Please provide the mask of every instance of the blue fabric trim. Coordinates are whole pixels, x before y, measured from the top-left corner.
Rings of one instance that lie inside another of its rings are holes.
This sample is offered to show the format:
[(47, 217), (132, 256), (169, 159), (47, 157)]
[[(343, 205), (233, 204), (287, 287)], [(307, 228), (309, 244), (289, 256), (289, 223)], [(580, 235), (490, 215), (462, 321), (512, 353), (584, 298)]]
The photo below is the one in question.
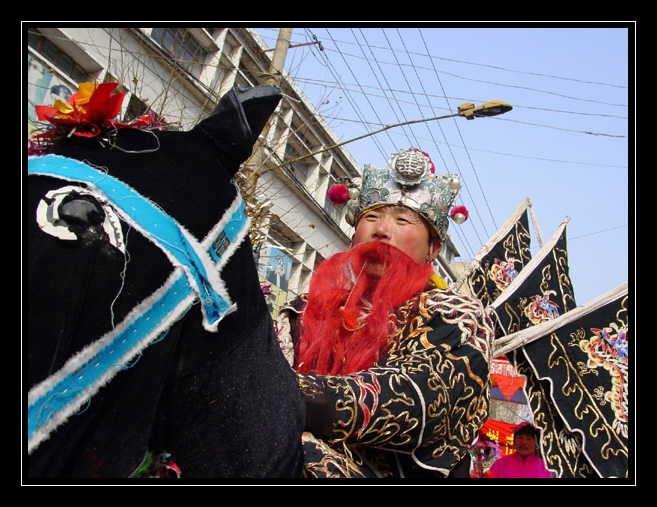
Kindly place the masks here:
[(222, 230), (216, 236), (212, 241), (208, 251), (213, 260), (217, 263), (221, 260), (228, 248), (237, 241), (244, 229), (246, 217), (245, 206), (244, 201), (240, 199), (238, 207), (231, 214)]
[(229, 309), (231, 305), (218, 291), (215, 283), (211, 280), (201, 256), (186, 233), (173, 219), (127, 185), (115, 178), (77, 160), (51, 155), (31, 158), (28, 163), (28, 173), (54, 176), (91, 184), (103, 192), (113, 204), (117, 208), (181, 265), (185, 268), (204, 308), (204, 314), (210, 326), (216, 324)]
[(64, 368), (48, 379), (48, 385), (36, 399), (28, 403), (28, 439), (32, 440), (40, 429), (46, 431), (49, 425), (57, 426), (76, 411), (98, 388), (109, 380), (156, 338), (169, 327), (171, 321), (183, 315), (193, 303), (192, 292), (184, 275), (179, 275), (167, 290), (150, 306), (139, 310), (134, 319), (129, 319), (115, 331), (106, 335), (67, 363)]
[(99, 189), (125, 219), (152, 239), (169, 257), (178, 268), (166, 286), (138, 305), (118, 327), (69, 360), (62, 369), (30, 390), (28, 397), (28, 451), (32, 450), (55, 428), (62, 423), (118, 371), (161, 335), (198, 300), (203, 304), (205, 319), (215, 326), (221, 318), (234, 309), (227, 297), (222, 297), (223, 287), (216, 268), (234, 251), (234, 247), (244, 238), (249, 222), (240, 196), (218, 225), (214, 239), (204, 241), (208, 246), (207, 251), (171, 218), (149, 201), (122, 182), (77, 160), (51, 155), (29, 158), (27, 174), (49, 176), (91, 185)]

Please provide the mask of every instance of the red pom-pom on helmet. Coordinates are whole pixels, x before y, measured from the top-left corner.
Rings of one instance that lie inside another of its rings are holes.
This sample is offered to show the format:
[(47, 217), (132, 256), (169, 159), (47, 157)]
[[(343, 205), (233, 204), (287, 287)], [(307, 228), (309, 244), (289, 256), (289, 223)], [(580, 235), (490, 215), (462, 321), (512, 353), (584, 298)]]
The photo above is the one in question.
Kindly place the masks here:
[(465, 222), (469, 217), (469, 213), (465, 206), (455, 206), (450, 212), (450, 216), (456, 223), (461, 224)]
[(337, 184), (330, 187), (328, 191), (328, 197), (330, 201), (337, 205), (344, 205), (347, 201), (349, 197), (348, 193), (348, 189), (346, 185)]

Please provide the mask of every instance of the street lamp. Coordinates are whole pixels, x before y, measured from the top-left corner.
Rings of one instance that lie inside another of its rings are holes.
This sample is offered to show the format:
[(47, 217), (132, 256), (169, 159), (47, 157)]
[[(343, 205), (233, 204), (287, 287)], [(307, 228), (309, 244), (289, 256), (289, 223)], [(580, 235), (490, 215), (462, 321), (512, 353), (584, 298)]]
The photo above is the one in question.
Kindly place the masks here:
[(278, 167), (282, 167), (293, 163), (305, 158), (316, 155), (358, 140), (375, 135), (387, 130), (400, 126), (439, 120), (459, 116), (464, 117), (469, 120), (475, 119), (477, 117), (490, 117), (500, 115), (512, 110), (512, 106), (506, 102), (500, 101), (491, 101), (479, 106), (475, 106), (471, 103), (465, 103), (458, 107), (458, 112), (446, 115), (418, 120), (413, 120), (385, 126), (382, 128), (346, 141), (341, 142), (309, 154), (301, 156), (283, 163)]
[(491, 101), (475, 107), (473, 103), (468, 102), (463, 104), (458, 107), (458, 115), (464, 117), (469, 120), (475, 119), (475, 117), (488, 117), (500, 115), (512, 110), (512, 106), (506, 102), (500, 101)]

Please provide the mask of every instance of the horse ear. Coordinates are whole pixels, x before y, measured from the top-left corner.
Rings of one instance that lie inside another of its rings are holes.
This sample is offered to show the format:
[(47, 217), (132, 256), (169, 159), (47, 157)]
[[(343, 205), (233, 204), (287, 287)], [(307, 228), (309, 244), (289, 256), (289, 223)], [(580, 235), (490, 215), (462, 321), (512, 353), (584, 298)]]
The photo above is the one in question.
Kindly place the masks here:
[(282, 95), (278, 88), (268, 85), (264, 85), (251, 88), (233, 88), (223, 96), (212, 114), (194, 127), (193, 131), (198, 132), (209, 140), (218, 152), (228, 171), (233, 174), (239, 169), (240, 165), (250, 157), (255, 143), (267, 122), (280, 102)]

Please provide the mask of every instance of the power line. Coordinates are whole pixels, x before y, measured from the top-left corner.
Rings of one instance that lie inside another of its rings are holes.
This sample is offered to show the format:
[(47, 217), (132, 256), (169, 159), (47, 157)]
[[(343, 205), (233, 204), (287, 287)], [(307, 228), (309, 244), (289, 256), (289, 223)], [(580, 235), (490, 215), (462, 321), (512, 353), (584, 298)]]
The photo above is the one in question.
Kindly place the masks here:
[[(458, 59), (451, 58), (433, 55), (427, 49), (427, 53), (411, 52), (418, 56), (428, 57), (433, 60), (440, 60), (460, 64), (488, 68), (510, 73), (539, 77), (543, 77), (553, 79), (580, 83), (622, 89), (628, 89), (627, 85), (622, 85), (604, 82), (580, 79), (567, 76), (562, 76), (551, 74), (527, 71), (526, 70), (512, 69), (492, 64), (466, 61)], [(374, 49), (389, 49), (384, 47), (370, 46)], [(355, 44), (349, 41), (338, 41), (347, 44)]]
[[(482, 193), (483, 198), (494, 224), (496, 230), (497, 228), (496, 223), (486, 197), (486, 193), (484, 192), (475, 167), (470, 156), (464, 139), (461, 131), (456, 121), (454, 121), (455, 126), (467, 155), (469, 161), (477, 182)], [(444, 95), (446, 96), (446, 92), (444, 88), (437, 69), (433, 65), (433, 69)], [(425, 48), (428, 54), (428, 47), (421, 30), (419, 30), (419, 33)], [(478, 235), (478, 239), (482, 245), (485, 242), (486, 238), (482, 241)], [(476, 202), (473, 198), (473, 204)], [(489, 236), (488, 232), (485, 233)], [(484, 230), (486, 231), (485, 225)]]
[[(411, 92), (403, 90), (385, 89), (381, 89), (361, 84), (359, 91), (349, 87), (354, 85), (352, 85), (342, 83), (343, 88), (340, 89), (345, 92), (364, 94), (374, 97), (380, 96), (364, 90), (370, 88), (384, 92), (403, 93), (411, 94), (414, 96), (423, 96), (428, 99), (435, 98), (441, 98), (452, 99), (464, 102), (470, 101), (483, 102), (483, 100), (477, 100), (465, 98), (445, 97), (429, 94), (420, 94), (416, 92)], [(527, 109), (564, 114), (578, 115), (592, 117), (617, 119), (622, 120), (627, 120), (628, 116), (623, 116), (600, 113), (591, 113), (576, 111), (561, 110), (531, 106), (526, 106), (514, 103), (513, 105), (515, 110)], [(323, 85), (329, 87), (333, 82), (315, 80), (302, 77), (295, 77), (295, 81), (301, 84), (304, 83), (311, 85)], [(571, 129), (567, 129), (552, 125), (526, 122), (526, 124), (532, 126), (548, 128), (558, 130), (565, 130), (578, 133), (588, 134), (590, 131)], [(622, 135), (607, 133), (599, 133), (599, 135), (605, 135), (611, 137), (626, 137)], [(388, 97), (389, 100), (395, 100), (401, 103), (414, 104), (414, 102), (406, 101), (397, 98), (391, 99)], [(497, 118), (498, 120), (513, 121), (507, 118)], [(345, 121), (353, 121), (346, 118), (341, 119)], [(370, 121), (367, 123), (374, 123)]]
[[(546, 86), (530, 86), (486, 78), (473, 78), (458, 72), (448, 72), (440, 62), (451, 62), (471, 66), (487, 67), (518, 75), (529, 75), (607, 88), (621, 92), (628, 87), (613, 84), (517, 70), (494, 65), (472, 63), (433, 55), (421, 29), (412, 49), (402, 38), (413, 33), (398, 34), (402, 42), (395, 47), (390, 36), (390, 30), (383, 29), (380, 43), (373, 43), (375, 31), (381, 28), (365, 29), (349, 29), (353, 40), (349, 41), (333, 32), (328, 35), (322, 52), (325, 60), (339, 63), (330, 57), (337, 54), (347, 70), (341, 72), (336, 66), (332, 73), (343, 78), (334, 83), (318, 80), (316, 75), (299, 75), (294, 78), (299, 84), (339, 89), (352, 108), (354, 117), (345, 109), (342, 115), (321, 115), (327, 119), (345, 122), (356, 122), (372, 131), (379, 127), (383, 128), (394, 119), (406, 119), (411, 106), (421, 111), (430, 109), (434, 114), (442, 100), (450, 111), (449, 101), (484, 102), (491, 97), (480, 100), (469, 98), (457, 99), (447, 94), (442, 80), (444, 76), (471, 82), (499, 86), (536, 93), (536, 102), (525, 106), (514, 102), (514, 109), (558, 114), (556, 122), (542, 120), (530, 122), (504, 117), (492, 119), (525, 125), (530, 128), (540, 128), (603, 138), (624, 140), (626, 136), (609, 128), (610, 123), (596, 122), (594, 129), (572, 121), (566, 116), (596, 119), (620, 120), (626, 123), (628, 118), (623, 113), (600, 111), (601, 107), (614, 108), (628, 108), (624, 100), (584, 97), (568, 91), (564, 93)], [(400, 129), (400, 134), (423, 150), (423, 143), (432, 142), (439, 157), (447, 167), (453, 162), (463, 178), (463, 172), (453, 149), (462, 149), (472, 170), (470, 183), (466, 173), (460, 198), (469, 198), (472, 202), (471, 219), (466, 226), (473, 230), (479, 244), (484, 244), (476, 229), (485, 226), (478, 208), (485, 205), (496, 228), (495, 219), (488, 201), (490, 195), (483, 191), (471, 153), (477, 151), (512, 157), (566, 164), (627, 168), (621, 165), (601, 164), (560, 160), (556, 157), (528, 156), (474, 149), (465, 140), (457, 121), (454, 121), (456, 138), (449, 139), (443, 125), (437, 122), (433, 128), (440, 129), (442, 141), (434, 137), (437, 132), (427, 128), (428, 135), (421, 135), (412, 127)], [(589, 107), (545, 107), (541, 95), (592, 105), (593, 111), (576, 111)], [(354, 106), (359, 95), (374, 113), (368, 114)], [(455, 227), (451, 232), (462, 240), (462, 245), (467, 246), (467, 237), (462, 237), (463, 228)], [(433, 75), (428, 79), (440, 87), (439, 93), (434, 93), (426, 86), (428, 73)], [(472, 193), (472, 183), (478, 186), (483, 197), (475, 199)], [(396, 87), (388, 77), (396, 74), (401, 82)], [(389, 153), (382, 148), (382, 141), (375, 144), (384, 157)], [(393, 146), (397, 144), (386, 131), (386, 137)], [(410, 77), (414, 77), (420, 82), (411, 84)], [(568, 122), (567, 126), (558, 125), (562, 119)], [(450, 154), (450, 161), (445, 160), (446, 149)], [(317, 48), (311, 48), (312, 53), (317, 55)], [(421, 58), (429, 58), (426, 62), (417, 61)], [(419, 117), (430, 116), (423, 113)]]
[[(552, 158), (522, 155), (510, 153), (469, 147), (468, 151), (474, 151), (493, 154), (507, 157), (524, 158), (522, 159), (552, 162), (562, 164), (567, 164), (611, 168), (628, 169), (628, 165), (618, 165), (590, 162), (584, 162)], [(334, 117), (322, 114), (322, 118), (326, 120), (333, 120), (343, 122), (352, 122), (363, 123), (359, 120), (356, 120), (339, 117)], [(383, 127), (386, 125), (374, 122), (365, 123), (375, 130)], [(463, 148), (459, 145), (451, 144), (452, 147)], [(492, 117), (490, 120), (494, 120)]]
[[(387, 90), (391, 90), (390, 84), (388, 82), (386, 74), (381, 68), (378, 61), (375, 57), (374, 52), (367, 42), (367, 39), (363, 36), (366, 45), (369, 49), (372, 56), (372, 60), (376, 63), (380, 73), (376, 73), (372, 68), (373, 74), (379, 83), (380, 88), (383, 92), (388, 103), (398, 123), (409, 120), (404, 114), (404, 110), (401, 108), (396, 100), (390, 98), (385, 91), (386, 89), (380, 83), (378, 75), (381, 75), (382, 79), (386, 82)], [(408, 131), (405, 127), (401, 127), (408, 141), (409, 145), (413, 145), (417, 144), (417, 140), (414, 142), (410, 140), (410, 135)], [(399, 115), (393, 105), (394, 104), (398, 104), (399, 110)], [(403, 118), (400, 118), (400, 113)], [(368, 58), (368, 64), (370, 61)], [(362, 28), (361, 30), (360, 29), (362, 35)]]
[[(551, 90), (544, 90), (532, 87), (497, 82), (468, 77), (454, 73), (441, 70), (441, 74), (448, 75), (460, 79), (492, 85), (528, 90), (533, 92), (553, 95), (578, 101), (594, 103), (604, 105), (622, 107), (628, 107), (628, 104), (602, 101), (572, 96), (558, 93)], [(567, 78), (544, 74), (518, 71), (513, 71), (500, 67), (484, 64), (477, 64), (444, 58), (436, 57), (428, 53), (414, 53), (432, 59), (438, 59), (447, 60), (472, 65), (478, 65), (516, 73), (574, 81), (578, 81), (583, 83), (603, 85), (614, 87), (621, 89), (627, 89), (627, 86), (621, 85), (612, 85), (604, 83), (592, 82), (588, 82), (571, 78)], [(349, 56), (359, 60), (363, 57), (340, 50), (343, 56)], [(336, 43), (355, 45), (355, 43), (347, 41), (338, 41), (332, 40)], [(387, 62), (379, 62), (385, 65), (390, 65), (395, 66), (395, 63)], [(426, 70), (432, 70), (427, 67), (417, 67)], [(388, 49), (386, 48), (380, 47), (380, 49)], [(332, 51), (329, 47), (327, 51)]]
[(590, 233), (568, 238), (570, 242), (570, 240), (579, 239), (579, 238), (591, 236), (610, 231), (615, 230), (621, 228), (628, 227), (628, 224), (618, 226), (609, 228), (601, 230), (600, 230)]
[[(365, 119), (356, 103), (353, 102), (349, 94), (345, 93), (346, 97), (350, 104), (352, 108), (357, 114), (361, 120)], [(372, 140), (377, 146), (381, 153), (385, 158), (385, 152), (377, 138)], [(338, 52), (342, 57), (343, 60), (354, 77), (355, 79), (355, 76), (352, 70), (347, 63), (345, 58), (342, 54)], [(341, 81), (332, 70), (332, 73), (337, 82), (341, 83)], [(331, 36), (327, 31), (328, 36), (333, 40)], [(326, 58), (326, 62), (329, 63), (327, 55)]]

